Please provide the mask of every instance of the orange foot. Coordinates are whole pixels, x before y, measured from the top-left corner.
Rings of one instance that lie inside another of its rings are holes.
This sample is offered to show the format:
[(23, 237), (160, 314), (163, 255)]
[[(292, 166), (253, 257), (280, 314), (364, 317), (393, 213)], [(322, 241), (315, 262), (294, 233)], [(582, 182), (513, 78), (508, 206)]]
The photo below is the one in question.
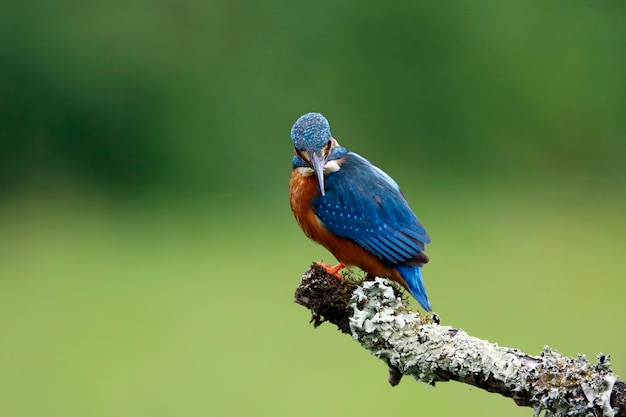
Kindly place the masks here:
[(338, 272), (346, 266), (342, 263), (338, 263), (337, 265), (333, 266), (320, 262), (316, 262), (316, 264), (323, 268), (327, 273), (334, 276), (341, 281), (342, 277), (342, 275)]

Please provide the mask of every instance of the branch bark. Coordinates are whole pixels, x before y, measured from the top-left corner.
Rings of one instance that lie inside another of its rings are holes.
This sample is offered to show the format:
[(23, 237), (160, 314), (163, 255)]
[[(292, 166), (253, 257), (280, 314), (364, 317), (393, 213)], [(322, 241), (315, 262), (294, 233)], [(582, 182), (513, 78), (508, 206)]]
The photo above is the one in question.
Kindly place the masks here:
[(347, 279), (339, 280), (314, 263), (305, 273), (295, 293), (295, 302), (311, 310), (313, 323), (316, 327), (325, 321), (333, 323), (344, 333), (349, 334), (373, 355), (386, 362), (389, 369), (389, 381), (392, 386), (398, 384), (403, 375), (410, 375), (418, 381), (433, 385), (437, 382), (458, 381), (513, 399), (518, 406), (533, 407), (536, 417), (544, 410), (546, 416), (585, 416), (626, 417), (626, 383), (619, 381), (610, 369), (609, 356), (600, 353), (596, 364), (590, 363), (583, 354), (573, 358), (565, 357), (547, 346), (539, 356), (528, 355), (516, 349), (504, 347), (469, 335), (462, 330), (442, 325), (436, 315), (418, 313), (408, 309), (400, 291), (381, 278), (359, 282)]

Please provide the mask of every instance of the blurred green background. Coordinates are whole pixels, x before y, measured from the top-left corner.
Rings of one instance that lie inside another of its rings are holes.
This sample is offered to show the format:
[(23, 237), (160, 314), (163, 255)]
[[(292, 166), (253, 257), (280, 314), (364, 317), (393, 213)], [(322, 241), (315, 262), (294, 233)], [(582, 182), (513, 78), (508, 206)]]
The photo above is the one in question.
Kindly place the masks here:
[(293, 152), (288, 131), (303, 112), (323, 111), (341, 144), (365, 156), (395, 177), (433, 239), (424, 276), (433, 306), (445, 322), (474, 335), (537, 354), (546, 343), (566, 355), (610, 353), (616, 373), (626, 375), (623, 260), (626, 249), (626, 9), (624, 1), (479, 1), (415, 2), (168, 1), (2, 2), (0, 19), (0, 416), (299, 416), (408, 414), (443, 415), (531, 415), (531, 410), (516, 408), (512, 401), (452, 382), (429, 389), (408, 379), (392, 390), (387, 384), (385, 366), (327, 324), (313, 331), (307, 311), (291, 302), (299, 278), (313, 260), (333, 261), (327, 251), (306, 240), (290, 214), (286, 192)]

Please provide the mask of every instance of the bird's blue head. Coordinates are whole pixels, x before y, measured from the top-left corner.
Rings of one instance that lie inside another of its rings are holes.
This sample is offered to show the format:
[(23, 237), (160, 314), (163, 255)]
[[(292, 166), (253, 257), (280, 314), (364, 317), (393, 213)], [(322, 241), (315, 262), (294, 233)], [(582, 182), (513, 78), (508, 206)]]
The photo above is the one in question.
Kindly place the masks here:
[(321, 113), (307, 113), (299, 118), (292, 127), (291, 136), (294, 146), (297, 150), (306, 151), (310, 153), (321, 149), (328, 144), (331, 138), (330, 128), (328, 120)]
[(332, 137), (329, 124), (326, 118), (321, 114), (312, 112), (302, 116), (296, 121), (291, 130), (291, 138), (293, 142), (296, 154), (294, 158), (294, 168), (301, 168), (304, 175), (311, 175), (315, 174), (318, 180), (321, 194), (325, 195), (324, 182), (324, 174), (339, 170), (340, 166), (337, 161), (347, 154), (347, 150), (339, 145), (337, 141)]

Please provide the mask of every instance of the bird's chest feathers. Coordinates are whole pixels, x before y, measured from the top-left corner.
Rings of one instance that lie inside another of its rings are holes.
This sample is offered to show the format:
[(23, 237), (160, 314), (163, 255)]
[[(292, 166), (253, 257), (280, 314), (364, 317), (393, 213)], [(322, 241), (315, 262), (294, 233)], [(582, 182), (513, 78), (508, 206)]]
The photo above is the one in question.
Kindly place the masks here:
[[(305, 167), (298, 167), (293, 169), (290, 181), (290, 203), (292, 211), (298, 223), (308, 237), (315, 241), (319, 242), (325, 238), (328, 233), (315, 213), (312, 204), (313, 199), (321, 195), (320, 193), (317, 179), (312, 169)], [(340, 165), (334, 161), (329, 161), (324, 168), (325, 174), (336, 172), (340, 169)]]

